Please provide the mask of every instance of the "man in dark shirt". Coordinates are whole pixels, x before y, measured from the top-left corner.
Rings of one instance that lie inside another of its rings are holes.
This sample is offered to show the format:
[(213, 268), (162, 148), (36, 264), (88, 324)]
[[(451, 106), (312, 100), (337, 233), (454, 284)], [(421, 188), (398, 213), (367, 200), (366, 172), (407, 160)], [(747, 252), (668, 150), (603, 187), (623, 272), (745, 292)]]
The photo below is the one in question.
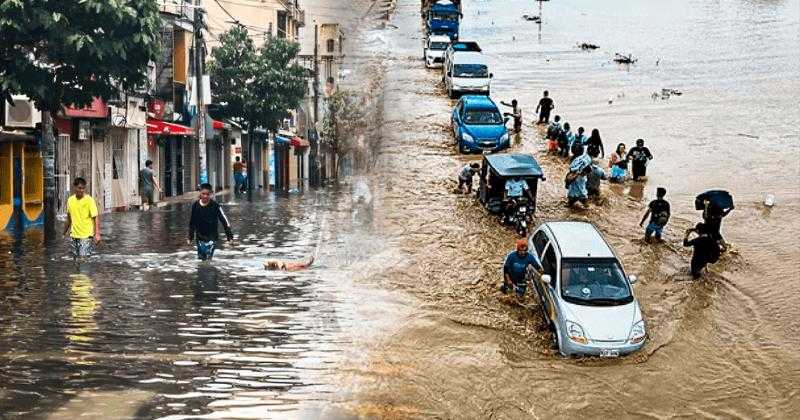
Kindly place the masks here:
[(664, 198), (666, 194), (666, 189), (661, 187), (657, 188), (657, 198), (649, 203), (648, 208), (639, 225), (643, 226), (644, 221), (650, 216), (650, 221), (645, 230), (645, 241), (649, 243), (652, 236), (655, 235), (656, 241), (661, 242), (662, 240), (663, 229), (667, 223), (671, 214), (670, 209), (670, 204)]
[(628, 155), (632, 162), (632, 176), (634, 181), (638, 180), (641, 177), (646, 176), (646, 168), (649, 161), (654, 158), (648, 148), (644, 146), (644, 140), (639, 138), (636, 142), (636, 146), (630, 149)]
[(543, 93), (543, 98), (541, 98), (537, 107), (535, 111), (539, 113), (539, 117), (538, 124), (545, 124), (549, 122), (549, 118), (551, 110), (554, 109), (554, 104), (553, 100), (549, 96), (549, 92), (545, 90)]
[(528, 252), (528, 247), (526, 239), (519, 239), (516, 243), (516, 250), (509, 253), (506, 258), (503, 269), (504, 277), (504, 281), (501, 290), (504, 294), (511, 290), (515, 291), (518, 297), (523, 297), (526, 291), (527, 286), (526, 273), (529, 266), (540, 272), (542, 271), (542, 266), (537, 257)]
[(222, 223), (228, 242), (233, 241), (233, 234), (231, 230), (229, 222), (219, 203), (212, 199), (213, 191), (213, 187), (207, 183), (200, 185), (199, 200), (194, 203), (192, 207), (189, 225), (189, 235), (188, 242), (191, 246), (192, 240), (196, 241), (198, 255), (198, 259), (205, 261), (213, 258), (216, 244), (219, 240), (218, 229), (218, 222)]
[[(688, 229), (685, 234), (683, 244), (686, 247), (693, 247), (693, 252), (691, 262), (691, 272), (694, 280), (702, 276), (702, 270), (710, 263), (714, 263), (719, 260), (720, 252), (719, 243), (708, 233), (707, 228), (703, 223), (698, 223), (694, 229)], [(698, 236), (693, 239), (689, 240), (689, 237), (694, 231)]]

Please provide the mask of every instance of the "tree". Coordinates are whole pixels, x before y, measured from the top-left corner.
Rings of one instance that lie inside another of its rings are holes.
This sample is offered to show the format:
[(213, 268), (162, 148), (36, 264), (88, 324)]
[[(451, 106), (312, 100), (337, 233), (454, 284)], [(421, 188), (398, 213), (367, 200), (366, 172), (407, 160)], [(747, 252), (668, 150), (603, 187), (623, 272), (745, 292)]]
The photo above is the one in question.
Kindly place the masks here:
[[(298, 107), (305, 94), (306, 86), (306, 70), (295, 61), (300, 48), (299, 44), (268, 36), (263, 45), (257, 49), (244, 26), (236, 25), (220, 36), (220, 46), (212, 49), (212, 60), (208, 65), (215, 101), (223, 106), (219, 109), (218, 117), (229, 118), (241, 124), (251, 134), (248, 142), (247, 167), (252, 168), (252, 142), (254, 129), (260, 128), (275, 132), (280, 126), (283, 119), (289, 115), (289, 110)], [(249, 177), (248, 195), (252, 198), (253, 177)]]
[(299, 106), (306, 92), (306, 70), (295, 61), (300, 48), (299, 44), (278, 38), (268, 37), (260, 48), (255, 48), (254, 42), (249, 38), (247, 29), (241, 26), (234, 26), (220, 36), (220, 46), (212, 49), (211, 60), (208, 65), (215, 101), (223, 106), (219, 108), (218, 116), (225, 118), (229, 118), (241, 124), (247, 129), (263, 128), (269, 131), (277, 131), (283, 119), (289, 115), (289, 111)]
[(146, 71), (148, 63), (156, 60), (159, 50), (158, 33), (161, 23), (157, 2), (153, 0), (71, 0), (67, 1), (37, 0), (1, 0), (0, 6), (0, 98), (10, 102), (11, 94), (26, 94), (43, 113), (44, 174), (46, 222), (51, 232), (54, 225), (55, 182), (54, 173), (55, 140), (51, 128), (51, 114), (57, 113), (64, 105), (87, 106), (96, 96), (105, 99), (116, 97), (120, 88), (129, 91), (145, 85), (147, 78)]
[[(322, 124), (321, 135), (323, 139), (340, 160), (344, 156), (349, 155), (353, 157), (355, 166), (363, 166), (367, 144), (363, 137), (368, 126), (367, 105), (368, 98), (356, 91), (341, 89), (331, 94), (326, 100), (326, 108)], [(337, 172), (336, 167), (333, 174)]]

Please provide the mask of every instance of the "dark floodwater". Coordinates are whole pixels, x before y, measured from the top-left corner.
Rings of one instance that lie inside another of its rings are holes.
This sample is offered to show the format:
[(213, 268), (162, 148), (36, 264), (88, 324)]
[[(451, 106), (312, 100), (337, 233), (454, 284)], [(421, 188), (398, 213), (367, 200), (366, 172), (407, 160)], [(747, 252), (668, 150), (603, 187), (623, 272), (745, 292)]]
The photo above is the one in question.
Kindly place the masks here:
[[(189, 205), (176, 205), (148, 213), (120, 213), (103, 216), (104, 241), (97, 256), (78, 266), (65, 256), (67, 249), (62, 243), (44, 244), (41, 233), (32, 230), (21, 238), (3, 237), (0, 243), (0, 326), (0, 418), (39, 418), (87, 415), (93, 418), (153, 418), (177, 415), (263, 418), (268, 417), (320, 417), (331, 409), (316, 403), (335, 390), (330, 380), (323, 380), (331, 366), (352, 347), (353, 337), (369, 332), (370, 324), (353, 325), (359, 308), (352, 304), (360, 292), (328, 266), (328, 262), (362, 259), (360, 252), (339, 241), (351, 227), (347, 194), (307, 192), (304, 197), (261, 197), (257, 203), (233, 203), (225, 206), (241, 245), (219, 251), (212, 264), (198, 264), (193, 250), (185, 244)], [(317, 262), (307, 271), (291, 273), (265, 271), (260, 264), (266, 258), (299, 259), (316, 254)]]

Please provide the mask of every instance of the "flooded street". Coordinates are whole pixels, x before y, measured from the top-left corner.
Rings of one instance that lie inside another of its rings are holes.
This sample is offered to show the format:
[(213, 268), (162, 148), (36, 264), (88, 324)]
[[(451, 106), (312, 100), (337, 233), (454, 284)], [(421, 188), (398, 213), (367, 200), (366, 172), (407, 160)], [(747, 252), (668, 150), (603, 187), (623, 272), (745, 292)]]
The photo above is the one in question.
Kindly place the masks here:
[[(489, 59), (494, 101), (518, 99), (526, 115), (523, 133), (513, 151), (531, 152), (541, 161), (548, 179), (540, 187), (536, 221), (569, 219), (595, 222), (630, 271), (642, 277), (635, 289), (649, 329), (648, 343), (640, 353), (615, 360), (564, 360), (551, 349), (551, 338), (533, 299), (521, 306), (508, 304), (497, 291), (503, 258), (513, 246), (514, 235), (471, 198), (453, 194), (455, 173), (465, 163), (480, 157), (457, 155), (448, 118), (455, 101), (446, 99), (439, 70), (426, 70), (420, 58), (422, 41), (417, 1), (400, 1), (388, 30), (373, 33), (370, 40), (382, 72), (384, 117), (376, 161), (376, 223), (386, 236), (386, 243), (402, 252), (404, 262), (383, 274), (385, 282), (420, 299), (394, 335), (373, 352), (370, 363), (349, 376), (358, 385), (350, 402), (357, 411), (381, 416), (465, 418), (648, 417), (796, 418), (800, 413), (797, 385), (800, 381), (798, 268), (800, 225), (793, 219), (800, 207), (800, 115), (796, 106), (800, 61), (797, 52), (800, 7), (796, 1), (706, 3), (689, 1), (659, 5), (622, 1), (602, 4), (582, 1), (544, 3), (543, 26), (521, 19), (522, 13), (537, 14), (530, 2), (465, 1), (460, 39), (478, 41)], [(544, 153), (543, 130), (533, 125), (535, 107), (543, 89), (550, 89), (556, 109), (573, 127), (600, 128), (608, 155), (619, 141), (630, 145), (642, 137), (655, 155), (645, 183), (605, 186), (605, 201), (584, 212), (565, 209), (564, 164)], [(690, 253), (681, 245), (683, 231), (701, 219), (693, 204), (696, 193), (719, 187), (731, 190), (737, 205), (723, 229), (735, 248), (700, 281), (691, 281), (688, 268)], [(673, 213), (664, 245), (645, 245), (638, 223), (657, 186), (666, 186)], [(621, 66), (611, 61), (616, 51), (640, 58), (635, 65)], [(684, 94), (665, 99), (650, 96), (665, 87)], [(771, 210), (761, 204), (767, 192), (782, 198)], [(576, 48), (581, 41), (602, 46), (592, 53)]]
[[(544, 3), (542, 26), (522, 19), (522, 14), (539, 14), (533, 1), (464, 1), (461, 39), (479, 41), (489, 60), (495, 101), (518, 99), (524, 111), (524, 128), (511, 151), (533, 153), (548, 178), (540, 187), (535, 223), (566, 219), (591, 221), (601, 230), (630, 273), (641, 276), (635, 288), (649, 331), (643, 351), (620, 359), (566, 359), (558, 356), (534, 299), (513, 305), (498, 292), (503, 258), (517, 237), (470, 197), (454, 194), (456, 170), (480, 156), (457, 154), (448, 121), (453, 104), (442, 89), (440, 70), (423, 67), (419, 1), (399, 0), (388, 22), (381, 7), (354, 14), (351, 24), (364, 26), (349, 48), (347, 86), (368, 92), (379, 119), (369, 137), (371, 170), (362, 177), (346, 177), (339, 186), (287, 197), (266, 194), (251, 204), (220, 197), (241, 244), (221, 249), (212, 264), (199, 264), (186, 242), (188, 204), (174, 204), (150, 213), (116, 213), (103, 217), (104, 242), (97, 257), (78, 266), (67, 258), (63, 242), (46, 243), (38, 232), (0, 237), (0, 418), (528, 418), (626, 417), (800, 418), (800, 293), (796, 287), (800, 257), (800, 112), (796, 106), (800, 90), (800, 1), (701, 2), (693, 0), (647, 5), (631, 1), (594, 2), (577, 0)], [(550, 89), (558, 113), (573, 125), (600, 129), (608, 155), (616, 143), (644, 138), (654, 155), (646, 182), (604, 186), (604, 201), (584, 211), (567, 210), (563, 185), (564, 163), (546, 154), (533, 112), (543, 89)], [(722, 229), (734, 248), (698, 282), (689, 275), (690, 252), (680, 244), (683, 231), (701, 219), (693, 204), (695, 194), (716, 187), (730, 189), (737, 203)], [(666, 186), (673, 211), (664, 245), (646, 245), (638, 223), (657, 186)], [(292, 273), (264, 271), (264, 258), (299, 259), (312, 255), (317, 259), (309, 270)], [(366, 183), (374, 206), (368, 221), (354, 217), (351, 192)], [(614, 52), (631, 53), (640, 60), (627, 68), (611, 62)], [(664, 87), (684, 92), (667, 99), (650, 97)], [(766, 192), (778, 197), (772, 210), (761, 205)], [(588, 53), (575, 46), (584, 41), (601, 47)]]

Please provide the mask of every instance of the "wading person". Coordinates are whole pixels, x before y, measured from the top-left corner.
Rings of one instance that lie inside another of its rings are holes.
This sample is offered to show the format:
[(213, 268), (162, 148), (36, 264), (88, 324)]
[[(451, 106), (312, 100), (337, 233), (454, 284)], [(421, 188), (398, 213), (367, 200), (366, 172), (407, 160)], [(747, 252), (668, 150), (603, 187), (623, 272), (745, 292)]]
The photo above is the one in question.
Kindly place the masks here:
[(314, 258), (312, 255), (307, 262), (293, 262), (275, 259), (269, 259), (263, 262), (265, 270), (297, 271), (307, 268), (314, 263)]
[(509, 253), (506, 258), (503, 268), (503, 283), (500, 289), (503, 294), (513, 290), (519, 298), (523, 298), (526, 291), (527, 285), (526, 275), (528, 267), (531, 267), (538, 272), (542, 273), (542, 267), (540, 262), (536, 256), (528, 252), (528, 247), (526, 239), (520, 239), (516, 241), (516, 250)]
[(636, 142), (636, 146), (631, 149), (628, 153), (629, 158), (632, 163), (632, 177), (635, 182), (646, 175), (646, 171), (649, 161), (654, 158), (648, 148), (644, 146), (644, 140), (639, 138)]
[(145, 163), (145, 167), (139, 172), (140, 193), (142, 200), (142, 209), (145, 211), (149, 210), (152, 205), (154, 205), (154, 197), (155, 191), (162, 192), (159, 184), (155, 178), (155, 173), (152, 167), (153, 161), (148, 159)]
[(734, 209), (733, 200), (729, 193), (726, 191), (713, 190), (699, 195), (697, 198), (702, 203), (703, 218), (706, 229), (710, 235), (722, 245), (723, 249), (727, 249), (728, 245), (721, 234), (721, 221), (725, 217)]
[(594, 128), (592, 131), (590, 136), (587, 140), (586, 144), (587, 148), (587, 154), (593, 158), (604, 158), (604, 150), (602, 140), (598, 129)]
[(547, 143), (547, 147), (549, 152), (558, 152), (558, 140), (560, 136), (563, 129), (560, 120), (560, 116), (556, 115), (552, 123), (548, 126), (546, 135)]
[[(702, 276), (703, 269), (710, 263), (714, 263), (718, 261), (720, 254), (720, 245), (712, 236), (708, 231), (706, 225), (702, 223), (698, 223), (695, 228), (689, 229), (685, 232), (683, 243), (684, 247), (693, 247), (690, 270), (693, 278), (696, 279)], [(698, 236), (690, 240), (689, 238), (693, 232)]]
[(479, 170), (480, 166), (477, 162), (465, 165), (459, 172), (458, 177), (458, 189), (460, 192), (464, 192), (463, 186), (466, 186), (466, 190), (465, 194), (471, 194), (473, 178)]
[(196, 244), (198, 259), (205, 261), (212, 260), (216, 245), (219, 240), (218, 226), (221, 221), (229, 242), (233, 241), (233, 234), (231, 230), (230, 224), (224, 212), (219, 203), (212, 199), (213, 193), (213, 188), (208, 182), (200, 185), (199, 199), (192, 205), (191, 214), (189, 225), (189, 235), (188, 242), (190, 246), (194, 240)]
[(549, 97), (549, 93), (546, 89), (543, 93), (543, 98), (541, 98), (537, 106), (536, 111), (539, 115), (538, 124), (548, 124), (551, 111), (555, 107), (553, 100)]
[(562, 130), (559, 136), (558, 141), (558, 152), (559, 156), (566, 157), (569, 155), (569, 149), (573, 142), (575, 137), (571, 130), (570, 124), (567, 122), (565, 122)]
[(233, 165), (235, 188), (235, 195), (239, 195), (245, 191), (246, 179), (246, 165), (242, 162), (240, 157), (237, 156)]
[(101, 239), (100, 224), (100, 218), (95, 200), (89, 195), (85, 193), (86, 187), (86, 182), (83, 178), (79, 177), (74, 179), (73, 184), (73, 194), (67, 199), (67, 218), (64, 230), (64, 235), (69, 234), (71, 239), (71, 248), (73, 256), (77, 259), (91, 256), (94, 251), (94, 246), (99, 243)]
[(504, 116), (512, 116), (514, 121), (513, 125), (514, 133), (518, 134), (521, 133), (522, 123), (522, 113), (521, 109), (518, 105), (518, 101), (515, 99), (513, 99), (510, 104), (503, 101), (501, 101), (501, 104), (512, 108), (512, 113), (504, 113)]
[(584, 127), (579, 127), (575, 136), (575, 139), (570, 147), (570, 151), (573, 158), (579, 156), (584, 153), (584, 148), (588, 139), (584, 132), (585, 132)]
[(664, 199), (666, 192), (666, 188), (658, 187), (656, 194), (657, 198), (649, 203), (648, 208), (638, 226), (642, 227), (649, 215), (650, 220), (645, 230), (645, 241), (649, 243), (653, 235), (658, 242), (662, 241), (663, 230), (668, 222), (671, 215), (670, 204)]
[(587, 176), (587, 184), (586, 182), (587, 196), (590, 198), (599, 198), (601, 195), (601, 180), (607, 179), (605, 172), (599, 167), (599, 163), (597, 159), (593, 159), (591, 165), (590, 163), (591, 168)]
[(624, 143), (620, 143), (610, 157), (609, 161), (610, 177), (610, 181), (619, 183), (624, 182), (627, 175), (628, 160), (628, 156), (626, 153), (626, 147)]

